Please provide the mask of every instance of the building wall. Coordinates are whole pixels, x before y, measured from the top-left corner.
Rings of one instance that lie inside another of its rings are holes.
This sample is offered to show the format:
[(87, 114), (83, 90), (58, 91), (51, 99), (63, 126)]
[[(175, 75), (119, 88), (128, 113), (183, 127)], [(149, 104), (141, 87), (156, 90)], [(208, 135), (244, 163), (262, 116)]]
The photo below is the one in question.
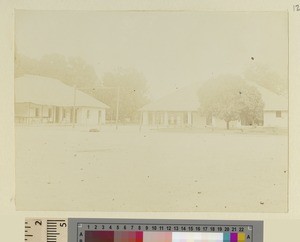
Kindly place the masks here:
[(78, 108), (77, 111), (77, 124), (84, 125), (94, 125), (105, 124), (105, 118), (106, 114), (105, 109), (91, 108)]
[(206, 123), (206, 117), (200, 116), (198, 112), (182, 111), (175, 112), (173, 111), (143, 111), (142, 114), (142, 125), (146, 126), (163, 127), (204, 127)]
[[(227, 125), (225, 121), (217, 118), (213, 117), (209, 124), (206, 117), (202, 116), (197, 112), (164, 112), (142, 111), (142, 124), (145, 126), (150, 126), (173, 127), (194, 127), (199, 128), (203, 127), (210, 126), (217, 128), (226, 129)], [(288, 111), (280, 111), (280, 116), (276, 116), (276, 111), (264, 111), (264, 126), (269, 127), (288, 127)], [(237, 128), (241, 128), (241, 121), (235, 121), (229, 122), (229, 129)]]
[(198, 112), (192, 112), (191, 128), (192, 127), (201, 128), (201, 127), (205, 127), (206, 125), (206, 118), (205, 116), (201, 116)]
[[(183, 112), (163, 112), (159, 111), (155, 112), (151, 111), (142, 111), (142, 126), (170, 127), (188, 127), (201, 128), (209, 126), (210, 127), (225, 129), (228, 127), (225, 121), (214, 117), (210, 119), (196, 111), (191, 112), (187, 111)], [(230, 129), (235, 128), (241, 128), (241, 121), (232, 121), (228, 124)]]
[(15, 119), (17, 123), (50, 123), (54, 121), (54, 107), (52, 106), (39, 105), (30, 103), (16, 103), (15, 106)]
[[(43, 105), (39, 105), (30, 103), (15, 103), (15, 117), (16, 123), (38, 124), (43, 123), (71, 124), (73, 123), (73, 107), (59, 107)], [(85, 125), (94, 125), (105, 124), (105, 116), (106, 114), (105, 109), (93, 108), (84, 108), (80, 107), (76, 108), (74, 124)]]
[(287, 128), (288, 126), (288, 112), (286, 111), (264, 111), (264, 126), (267, 127), (278, 127)]

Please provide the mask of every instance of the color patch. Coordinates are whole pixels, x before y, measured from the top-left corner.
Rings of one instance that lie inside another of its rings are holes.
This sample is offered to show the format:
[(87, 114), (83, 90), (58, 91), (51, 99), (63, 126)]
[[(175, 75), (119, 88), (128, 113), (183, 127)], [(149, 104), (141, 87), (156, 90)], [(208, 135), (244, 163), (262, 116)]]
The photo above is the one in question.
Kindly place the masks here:
[(245, 242), (246, 238), (245, 233), (226, 233), (204, 232), (157, 232), (127, 231), (85, 231), (85, 242)]
[(230, 236), (230, 242), (238, 242), (238, 234), (236, 233), (231, 233)]
[(245, 233), (238, 233), (238, 242), (245, 242), (246, 238), (246, 237)]
[(230, 233), (224, 233), (223, 236), (223, 242), (230, 242)]
[(172, 242), (172, 232), (144, 232), (143, 235), (143, 242)]
[(115, 231), (114, 236), (114, 242), (143, 242), (143, 232), (127, 231)]
[(85, 234), (85, 241), (88, 242), (114, 242), (114, 232), (112, 231), (86, 231)]
[(173, 232), (172, 237), (172, 242), (199, 242), (203, 241), (208, 242), (223, 242), (223, 233), (211, 233), (207, 232), (203, 233), (191, 232)]

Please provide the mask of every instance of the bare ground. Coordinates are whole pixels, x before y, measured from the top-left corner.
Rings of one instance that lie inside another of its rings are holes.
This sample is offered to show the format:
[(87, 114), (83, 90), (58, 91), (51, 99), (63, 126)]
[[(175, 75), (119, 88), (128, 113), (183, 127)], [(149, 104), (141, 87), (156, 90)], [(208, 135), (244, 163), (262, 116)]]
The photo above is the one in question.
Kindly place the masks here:
[(104, 128), (99, 132), (89, 132), (85, 129), (65, 127), (16, 127), (16, 201), (18, 210), (89, 210), (112, 211), (209, 211), (220, 212), (224, 211), (247, 212), (287, 212), (288, 152), (287, 135), (273, 135), (260, 133), (216, 132), (163, 132), (147, 130), (140, 132), (137, 126), (127, 127), (120, 127), (118, 131), (109, 126)]

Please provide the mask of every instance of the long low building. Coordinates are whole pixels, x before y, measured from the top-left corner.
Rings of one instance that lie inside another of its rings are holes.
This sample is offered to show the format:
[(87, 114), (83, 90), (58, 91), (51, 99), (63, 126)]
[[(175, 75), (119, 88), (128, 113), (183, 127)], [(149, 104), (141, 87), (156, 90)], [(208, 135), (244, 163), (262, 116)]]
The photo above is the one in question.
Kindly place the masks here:
[[(199, 110), (201, 105), (197, 93), (201, 85), (199, 84), (194, 84), (175, 91), (172, 93), (144, 106), (139, 110), (142, 114), (142, 125), (156, 127), (199, 127), (212, 126), (226, 128), (226, 122), (215, 117), (206, 117), (200, 114)], [(259, 125), (262, 125), (268, 127), (281, 127), (285, 128), (288, 127), (288, 101), (286, 97), (277, 94), (253, 83), (247, 83), (256, 87), (261, 94), (265, 105), (264, 106), (262, 121)], [(250, 125), (244, 119), (230, 122), (230, 128), (239, 127), (242, 125)]]
[(71, 87), (56, 79), (34, 75), (25, 75), (15, 79), (15, 123), (40, 124), (44, 123), (49, 124), (65, 124), (88, 125), (96, 125), (105, 124), (106, 111), (109, 107), (105, 104), (81, 91), (76, 89), (75, 87)]

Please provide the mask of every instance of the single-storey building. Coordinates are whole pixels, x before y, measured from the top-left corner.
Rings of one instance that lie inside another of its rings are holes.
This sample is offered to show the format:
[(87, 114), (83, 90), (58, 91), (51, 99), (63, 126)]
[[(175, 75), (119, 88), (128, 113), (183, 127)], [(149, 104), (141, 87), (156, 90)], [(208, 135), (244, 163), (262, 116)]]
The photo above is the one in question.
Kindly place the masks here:
[(177, 127), (181, 126), (186, 127), (193, 127), (198, 126), (203, 123), (203, 124), (207, 123), (205, 117), (201, 117), (199, 114), (199, 100), (197, 94), (197, 88), (193, 85), (181, 88), (172, 93), (144, 106), (140, 110), (142, 114), (142, 125), (156, 126), (173, 127)]
[(263, 126), (268, 127), (278, 127), (287, 128), (288, 126), (288, 98), (282, 95), (279, 95), (262, 87), (258, 85), (255, 85), (255, 86), (261, 94), (264, 102), (263, 122)]
[[(208, 126), (226, 128), (226, 122), (215, 117), (207, 117), (202, 115), (199, 110), (200, 108), (200, 102), (197, 93), (201, 85), (199, 84), (194, 84), (175, 91), (172, 93), (144, 106), (140, 109), (141, 113), (141, 122), (143, 126), (162, 127), (196, 127), (198, 128)], [(261, 94), (265, 104), (264, 108), (262, 125), (270, 127), (287, 127), (288, 123), (288, 105), (287, 98), (274, 93), (256, 84), (251, 84), (256, 87)], [(230, 122), (230, 128), (243, 126), (248, 124), (242, 119), (240, 120)]]
[(34, 75), (25, 75), (15, 79), (15, 123), (36, 124), (64, 124), (87, 125), (96, 125), (105, 124), (106, 109), (109, 108), (107, 105), (79, 90), (74, 87), (69, 86), (56, 79)]

